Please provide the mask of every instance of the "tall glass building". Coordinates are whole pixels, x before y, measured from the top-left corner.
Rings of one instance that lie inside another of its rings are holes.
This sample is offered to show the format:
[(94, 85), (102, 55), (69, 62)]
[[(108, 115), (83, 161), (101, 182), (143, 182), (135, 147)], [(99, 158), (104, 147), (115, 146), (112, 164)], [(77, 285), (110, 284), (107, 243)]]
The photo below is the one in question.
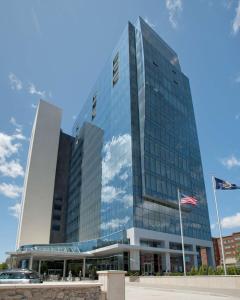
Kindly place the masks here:
[[(183, 228), (187, 268), (201, 264), (201, 253), (206, 253), (209, 264), (213, 264), (213, 255), (209, 219), (200, 152), (190, 88), (189, 80), (182, 72), (177, 54), (162, 40), (152, 28), (139, 18), (134, 25), (129, 22), (90, 93), (73, 127), (72, 137), (65, 137), (65, 142), (59, 143), (59, 148), (67, 149), (61, 159), (56, 159), (55, 183), (60, 175), (64, 185), (63, 198), (60, 189), (53, 186), (53, 196), (49, 198), (52, 208), (50, 235), (41, 246), (35, 240), (22, 243), (20, 238), (18, 243), (19, 249), (18, 253), (26, 249), (41, 251), (46, 248), (50, 251), (79, 251), (83, 257), (86, 250), (94, 256), (88, 260), (95, 260), (96, 268), (107, 268), (139, 270), (147, 275), (164, 271), (182, 271), (182, 253), (177, 191), (194, 196), (198, 199), (198, 207), (182, 206)], [(65, 160), (65, 166), (62, 170), (58, 165)], [(34, 146), (34, 132), (31, 140)], [(23, 198), (23, 217), (25, 207)], [(55, 150), (55, 155), (59, 158), (59, 154)], [(58, 236), (57, 231), (62, 231)]]

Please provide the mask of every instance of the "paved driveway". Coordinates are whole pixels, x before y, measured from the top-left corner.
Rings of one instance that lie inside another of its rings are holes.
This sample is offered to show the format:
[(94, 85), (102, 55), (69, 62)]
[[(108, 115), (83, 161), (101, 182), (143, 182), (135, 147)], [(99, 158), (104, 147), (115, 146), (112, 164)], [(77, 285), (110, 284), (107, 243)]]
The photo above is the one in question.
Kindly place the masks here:
[(164, 286), (149, 285), (140, 283), (126, 283), (126, 300), (156, 300), (160, 299), (165, 300), (221, 300), (233, 300), (240, 299), (240, 290), (213, 290), (215, 289), (207, 290), (205, 289), (203, 290), (191, 288)]

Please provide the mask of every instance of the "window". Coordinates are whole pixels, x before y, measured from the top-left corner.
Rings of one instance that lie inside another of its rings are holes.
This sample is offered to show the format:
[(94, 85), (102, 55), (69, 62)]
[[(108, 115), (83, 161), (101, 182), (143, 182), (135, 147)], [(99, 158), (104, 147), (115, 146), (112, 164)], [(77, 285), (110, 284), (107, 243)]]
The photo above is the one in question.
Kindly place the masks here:
[(55, 231), (60, 231), (60, 225), (54, 225), (56, 224), (52, 225), (52, 230)]
[(54, 210), (61, 210), (62, 209), (61, 205), (55, 204), (54, 205)]
[(118, 82), (119, 78), (119, 51), (115, 56), (113, 60), (113, 74), (112, 72), (113, 78), (113, 85), (114, 87), (117, 82)]
[(61, 219), (61, 216), (59, 215), (53, 215), (53, 218), (51, 219), (58, 221), (62, 220)]
[(55, 196), (54, 201), (57, 201), (62, 202), (63, 198), (62, 200), (62, 197), (56, 197)]

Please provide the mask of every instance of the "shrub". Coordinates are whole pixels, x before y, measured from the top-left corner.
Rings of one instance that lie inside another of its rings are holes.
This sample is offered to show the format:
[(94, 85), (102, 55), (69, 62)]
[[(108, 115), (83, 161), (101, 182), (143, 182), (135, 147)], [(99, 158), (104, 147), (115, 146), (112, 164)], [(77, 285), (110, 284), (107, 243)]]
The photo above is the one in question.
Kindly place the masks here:
[(189, 275), (193, 275), (191, 276), (196, 275), (198, 274), (198, 268), (194, 267), (192, 267), (189, 273)]
[(0, 263), (0, 270), (8, 269), (8, 267), (7, 263)]
[(230, 275), (238, 275), (237, 268), (234, 266), (230, 267), (228, 267), (227, 270), (227, 274)]
[(213, 267), (209, 266), (208, 269), (208, 275), (215, 275), (215, 269), (214, 271)]
[(180, 272), (170, 272), (166, 275), (171, 276), (183, 276), (184, 274)]
[(222, 266), (218, 266), (215, 271), (215, 274), (218, 275), (224, 275), (224, 270)]
[(139, 276), (140, 274), (140, 272), (138, 271), (128, 271), (126, 274), (126, 276)]
[(200, 266), (198, 273), (198, 275), (207, 275), (208, 273), (208, 267), (204, 265)]

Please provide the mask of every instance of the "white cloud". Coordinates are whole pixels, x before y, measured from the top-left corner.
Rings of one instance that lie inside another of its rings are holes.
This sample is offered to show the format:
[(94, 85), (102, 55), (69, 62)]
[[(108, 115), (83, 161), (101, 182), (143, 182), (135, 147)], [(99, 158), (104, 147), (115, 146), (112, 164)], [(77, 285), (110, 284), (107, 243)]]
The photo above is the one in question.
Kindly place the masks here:
[(238, 1), (238, 5), (236, 9), (236, 14), (232, 24), (232, 29), (234, 34), (237, 34), (240, 28), (240, 0)]
[(23, 168), (19, 162), (18, 160), (11, 160), (10, 162), (4, 161), (6, 162), (0, 163), (0, 172), (3, 176), (15, 178), (19, 176), (24, 176), (24, 172)]
[(16, 138), (16, 136), (14, 135), (8, 135), (2, 132), (0, 132), (0, 161), (6, 159), (6, 158), (12, 156), (10, 155), (16, 154), (21, 146), (21, 144), (15, 142)]
[(17, 198), (21, 195), (22, 191), (22, 187), (21, 187), (17, 185), (9, 184), (5, 183), (1, 183), (0, 186), (0, 193), (9, 198), (13, 198), (11, 199)]
[(150, 27), (155, 28), (156, 26), (154, 23), (150, 22), (150, 20), (146, 17), (145, 16), (144, 20)]
[(221, 222), (222, 228), (229, 229), (235, 228), (239, 228), (240, 226), (240, 212), (235, 213), (237, 214), (228, 217), (224, 217)]
[(11, 206), (8, 208), (10, 212), (10, 215), (14, 216), (15, 218), (19, 219), (21, 211), (21, 204), (19, 203), (14, 204), (16, 205)]
[(116, 218), (117, 219), (112, 219), (111, 221), (104, 223), (101, 224), (101, 229), (105, 230), (112, 229), (114, 230), (119, 228), (126, 224), (127, 224), (127, 223), (130, 219), (127, 215), (126, 217), (122, 219)]
[(11, 156), (17, 154), (22, 146), (23, 145), (17, 141), (21, 140), (25, 140), (26, 138), (21, 134), (23, 133), (17, 132), (16, 134), (10, 135), (0, 132), (0, 173), (1, 175), (10, 177), (15, 178), (19, 176), (23, 176), (24, 172), (22, 167), (18, 160), (14, 159), (10, 159)]
[(236, 84), (237, 83), (240, 83), (240, 75), (238, 75), (235, 79)]
[(36, 109), (37, 107), (37, 105), (32, 103), (31, 106), (31, 108)]
[(8, 77), (10, 81), (11, 88), (14, 90), (22, 90), (23, 86), (22, 81), (19, 79), (18, 79), (16, 75), (12, 73), (10, 73)]
[(32, 95), (37, 95), (43, 98), (47, 97), (46, 96), (46, 92), (45, 91), (41, 91), (37, 89), (35, 85), (33, 83), (29, 83), (28, 88), (28, 92)]
[(232, 6), (233, 4), (233, 0), (224, 0), (223, 5), (223, 6), (229, 10)]
[(22, 125), (18, 124), (15, 118), (13, 117), (10, 118), (10, 123), (18, 129), (22, 129)]
[(177, 20), (178, 15), (181, 13), (182, 9), (182, 0), (166, 0), (166, 7), (169, 13), (169, 20), (173, 28), (177, 28), (178, 25)]
[(118, 175), (126, 168), (131, 166), (132, 162), (131, 140), (131, 136), (128, 134), (123, 134), (125, 135), (120, 135), (117, 137), (113, 137), (112, 140), (105, 145), (103, 150), (105, 154), (104, 159), (103, 157), (102, 168), (103, 184), (105, 185), (112, 180)]
[(41, 34), (41, 29), (38, 17), (35, 10), (32, 8), (32, 13), (33, 23), (36, 31), (40, 36)]
[(239, 167), (240, 165), (240, 160), (238, 159), (233, 155), (230, 156), (230, 157), (222, 159), (221, 162), (223, 165), (229, 169), (233, 168), (234, 167)]

